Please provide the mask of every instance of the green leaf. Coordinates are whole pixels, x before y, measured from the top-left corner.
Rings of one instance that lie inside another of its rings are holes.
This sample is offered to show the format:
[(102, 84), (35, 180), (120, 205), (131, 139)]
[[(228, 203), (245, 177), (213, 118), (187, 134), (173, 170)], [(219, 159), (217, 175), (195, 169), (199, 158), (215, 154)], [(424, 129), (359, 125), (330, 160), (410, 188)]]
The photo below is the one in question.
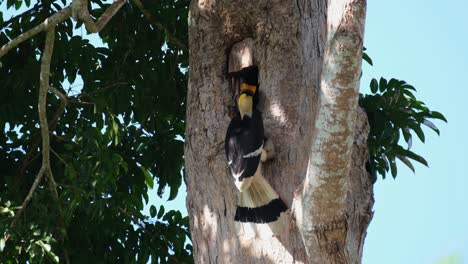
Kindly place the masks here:
[(419, 162), (424, 165), (428, 167), (428, 164), (426, 160), (421, 156), (420, 156), (413, 152), (405, 149), (400, 146), (398, 146), (395, 152), (399, 154), (407, 157), (414, 160)]
[(416, 90), (413, 86), (408, 84), (405, 84), (401, 86), (402, 89), (411, 90), (416, 91)]
[(400, 155), (397, 155), (398, 160), (399, 159), (407, 166), (413, 171), (414, 174), (415, 170), (415, 169), (411, 162), (405, 157)]
[(50, 245), (43, 242), (43, 241), (40, 240), (35, 243), (40, 246), (43, 250), (50, 258), (54, 263), (59, 263), (59, 258), (51, 251), (51, 247)]
[[(128, 8), (118, 13), (100, 33), (95, 35), (97, 41), (84, 40), (73, 28), (82, 26), (82, 22), (74, 23), (71, 18), (57, 25), (54, 53), (51, 65), (50, 84), (68, 95), (71, 103), (50, 132), (56, 136), (52, 146), (67, 165), (54, 157), (53, 170), (59, 185), (60, 203), (64, 222), (53, 226), (57, 219), (56, 208), (47, 202), (51, 194), (49, 188), (37, 189), (27, 214), (0, 254), (0, 262), (35, 263), (54, 263), (57, 259), (53, 254), (58, 254), (61, 263), (64, 250), (73, 253), (73, 263), (146, 263), (150, 260), (141, 261), (139, 252), (154, 254), (160, 258), (151, 260), (155, 263), (174, 263), (177, 258), (177, 263), (190, 263), (191, 252), (178, 248), (182, 237), (186, 238), (187, 226), (159, 221), (149, 221), (137, 213), (144, 205), (143, 199), (149, 200), (148, 185), (157, 189), (161, 183), (168, 196), (175, 197), (183, 161), (183, 151), (174, 138), (185, 131), (185, 122), (188, 69), (180, 69), (179, 64), (188, 67), (188, 49), (182, 49), (164, 41), (164, 33), (156, 27), (151, 27), (141, 19), (141, 12), (137, 9)], [(0, 206), (4, 208), (4, 202), (10, 199), (14, 206), (22, 204), (22, 197), (16, 193), (15, 182), (22, 186), (28, 183), (27, 174), (36, 172), (41, 160), (34, 143), (38, 133), (37, 96), (39, 85), (40, 59), (44, 35), (40, 34), (3, 56), (0, 71), (0, 85), (5, 92), (0, 97), (0, 139), (1, 181), (3, 185)], [(186, 45), (187, 39), (188, 1), (153, 1), (148, 8), (158, 13), (159, 22)], [(2, 36), (4, 40), (11, 39), (40, 23), (56, 9), (68, 5), (70, 1), (45, 1), (32, 12), (21, 14), (21, 21), (6, 26)], [(57, 242), (64, 238), (68, 241), (112, 241), (106, 246), (96, 246), (93, 251), (67, 243)], [(100, 17), (109, 4), (102, 0), (92, 1), (91, 17)], [(30, 2), (30, 9), (36, 2), (28, 0), (3, 0), (3, 7), (10, 1), (10, 12), (22, 1), (20, 11)], [(51, 120), (61, 103), (54, 95), (48, 94)], [(20, 182), (14, 177), (29, 154), (32, 159)], [(8, 212), (0, 216), (0, 230), (10, 221)], [(20, 133), (7, 134), (6, 122), (16, 131), (21, 124)], [(46, 241), (45, 236), (54, 236), (57, 241)], [(36, 244), (37, 239), (52, 248)], [(28, 229), (33, 222), (38, 226), (33, 229)], [(77, 224), (85, 228), (72, 228)], [(106, 43), (101, 46), (99, 37)], [(125, 26), (118, 21), (128, 21)], [(135, 228), (135, 222), (143, 225)], [(11, 206), (11, 211), (19, 210)]]
[(153, 205), (151, 205), (150, 210), (150, 215), (153, 219), (156, 215), (157, 213), (157, 210), (155, 206)]
[(15, 4), (15, 1), (13, 0), (7, 0), (7, 9), (8, 9)]
[(177, 197), (178, 189), (180, 188), (182, 181), (182, 177), (178, 175), (172, 175), (170, 179), (169, 186), (170, 184), (170, 194), (168, 200), (169, 201), (175, 199), (176, 195)]
[(77, 174), (77, 173), (73, 165), (68, 165), (68, 163), (65, 167), (64, 173), (65, 177), (66, 177), (73, 180), (74, 179), (76, 178)]
[(384, 167), (386, 171), (387, 170), (390, 168), (390, 162), (387, 156), (388, 155), (383, 154), (382, 157), (382, 159), (385, 163)]
[(143, 199), (145, 204), (147, 204), (149, 201), (149, 197), (148, 192), (144, 192), (142, 193), (142, 197)]
[(128, 171), (128, 166), (127, 162), (123, 161), (120, 163), (120, 164), (123, 169), (124, 169), (124, 173), (127, 173)]
[(416, 98), (413, 93), (408, 90), (403, 90), (403, 94), (407, 95), (408, 97), (414, 100), (416, 100)]
[(16, 10), (20, 9), (20, 8), (22, 4), (22, 0), (16, 0), (15, 4), (15, 8)]
[(370, 84), (370, 88), (372, 93), (376, 93), (378, 90), (378, 83), (376, 79), (372, 79)]
[(394, 158), (393, 156), (389, 158), (390, 167), (392, 176), (394, 178), (396, 178), (397, 174), (397, 169), (395, 160), (395, 156)]
[(424, 133), (421, 128), (420, 125), (416, 124), (411, 124), (410, 127), (417, 135), (422, 142), (424, 143), (425, 141), (425, 137)]
[(427, 126), (433, 130), (440, 136), (440, 132), (438, 128), (430, 121), (426, 119), (424, 119), (423, 124)]
[(152, 176), (148, 170), (143, 166), (140, 166), (140, 168), (143, 173), (145, 177), (145, 181), (147, 185), (150, 189), (152, 189), (154, 185), (154, 181)]
[(380, 92), (384, 92), (387, 88), (387, 80), (385, 78), (381, 77), (379, 83), (379, 88)]
[(429, 113), (430, 117), (442, 120), (446, 122), (447, 124), (447, 119), (440, 113), (436, 111), (430, 111)]
[(164, 214), (165, 210), (165, 209), (163, 205), (161, 205), (158, 213), (157, 216), (158, 219), (162, 218)]
[(388, 83), (387, 86), (387, 88), (394, 88), (398, 86), (398, 82), (399, 82), (397, 79), (391, 78)]
[(74, 83), (76, 79), (77, 73), (77, 69), (74, 68), (69, 71), (67, 71), (68, 77), (69, 84), (70, 83)]
[(407, 141), (406, 141), (408, 144), (408, 149), (412, 149), (410, 148), (413, 147), (413, 137), (410, 133), (410, 135)]
[(73, 145), (69, 144), (64, 144), (64, 149), (68, 151), (74, 150), (72, 149), (74, 148)]
[(372, 66), (373, 66), (373, 64), (372, 60), (368, 55), (367, 53), (363, 52), (362, 57), (364, 61), (365, 61)]
[(56, 3), (52, 3), (52, 4), (55, 8), (57, 11), (58, 11), (62, 9), (60, 5)]

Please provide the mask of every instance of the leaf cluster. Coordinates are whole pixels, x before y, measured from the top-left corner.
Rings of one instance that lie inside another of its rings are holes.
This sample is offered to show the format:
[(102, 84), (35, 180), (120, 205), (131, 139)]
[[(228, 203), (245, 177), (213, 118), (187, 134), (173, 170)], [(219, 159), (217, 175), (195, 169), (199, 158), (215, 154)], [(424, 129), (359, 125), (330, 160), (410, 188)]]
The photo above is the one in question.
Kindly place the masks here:
[[(422, 102), (417, 99), (413, 93), (417, 90), (412, 86), (404, 81), (393, 78), (387, 81), (384, 77), (379, 80), (373, 78), (370, 83), (371, 94), (363, 95), (362, 93), (359, 98), (359, 105), (364, 109), (367, 114), (370, 127), (370, 131), (368, 139), (369, 155), (369, 162), (368, 167), (373, 182), (377, 181), (377, 173), (381, 175), (385, 178), (386, 173), (390, 171), (393, 178), (397, 177), (397, 170), (396, 159), (400, 160), (413, 171), (415, 170), (411, 160), (416, 161), (428, 167), (427, 161), (420, 155), (412, 151), (413, 135), (416, 135), (424, 144), (425, 140), (425, 135), (422, 127), (425, 126), (440, 134), (439, 130), (429, 119), (438, 119), (448, 122), (440, 112), (432, 111)], [(372, 65), (372, 61), (366, 53), (363, 53), (363, 59)], [(408, 146), (405, 147), (401, 145), (401, 135)]]
[[(9, 227), (14, 213), (25, 198), (40, 167), (41, 159), (40, 149), (41, 141), (37, 113), (37, 97), (39, 86), (40, 59), (44, 44), (44, 34), (39, 34), (24, 42), (0, 59), (0, 153), (0, 199), (9, 203), (9, 213), (0, 214), (0, 235), (10, 234), (9, 239), (0, 241), (0, 263), (38, 263), (69, 259), (74, 263), (146, 263), (150, 261), (161, 263), (192, 263), (192, 249), (188, 242), (188, 218), (175, 211), (160, 209), (157, 215), (145, 216), (140, 212), (150, 199), (147, 190), (155, 188), (160, 197), (168, 190), (170, 200), (175, 198), (183, 179), (183, 148), (188, 55), (188, 51), (170, 42), (168, 36), (187, 44), (187, 17), (188, 1), (161, 0), (143, 4), (158, 21), (159, 27), (155, 26), (143, 16), (141, 10), (130, 2), (126, 3), (98, 35), (105, 45), (97, 45), (84, 36), (84, 26), (69, 19), (57, 26), (55, 47), (51, 67), (51, 85), (68, 96), (68, 104), (64, 111), (60, 111), (60, 100), (51, 93), (47, 98), (47, 113), (51, 135), (51, 158), (52, 170), (58, 186), (59, 202), (55, 203), (45, 181), (39, 186), (25, 212), (13, 229)], [(6, 13), (0, 11), (0, 46), (39, 23), (71, 1), (38, 1), (31, 9), (7, 21), (2, 20)], [(92, 17), (99, 17), (108, 5), (99, 0), (92, 0)], [(31, 5), (30, 1), (8, 0), (8, 12)]]

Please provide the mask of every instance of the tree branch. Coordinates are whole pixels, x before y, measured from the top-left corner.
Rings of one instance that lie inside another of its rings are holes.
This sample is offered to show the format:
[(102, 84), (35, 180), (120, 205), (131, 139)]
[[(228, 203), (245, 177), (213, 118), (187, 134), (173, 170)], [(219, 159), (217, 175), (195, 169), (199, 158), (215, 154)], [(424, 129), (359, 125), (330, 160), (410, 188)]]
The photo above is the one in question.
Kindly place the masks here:
[(71, 8), (70, 6), (63, 9), (46, 19), (39, 25), (21, 34), (1, 47), (0, 50), (0, 58), (4, 56), (10, 50), (18, 45), (24, 41), (41, 32), (48, 29), (48, 28), (53, 27), (62, 22), (71, 16)]
[(73, 15), (75, 19), (79, 18), (84, 22), (88, 30), (93, 33), (98, 32), (107, 24), (110, 19), (120, 8), (125, 2), (125, 0), (116, 0), (101, 16), (95, 24), (92, 19), (87, 8), (87, 0), (73, 0), (72, 5), (63, 9), (46, 19), (40, 24), (15, 38), (4, 45), (0, 49), (0, 58), (4, 56), (10, 50), (26, 40), (39, 33), (64, 21)]
[[(45, 168), (41, 167), (29, 192), (22, 204), (20, 209), (13, 220), (10, 225), (10, 229), (14, 227), (16, 223), (25, 209), (27, 205), (31, 199), (34, 192), (37, 187), (42, 179), (42, 178), (44, 174), (44, 169)], [(10, 237), (7, 234), (6, 238)]]
[(95, 23), (89, 13), (87, 6), (88, 2), (87, 0), (74, 0), (72, 3), (73, 12), (72, 15), (75, 20), (79, 19), (84, 22), (88, 31), (92, 33), (96, 33), (102, 30), (102, 29), (116, 13), (125, 3), (125, 0), (115, 0), (105, 11), (98, 19)]
[(51, 171), (50, 166), (50, 144), (49, 129), (46, 112), (46, 100), (47, 92), (49, 89), (50, 67), (51, 59), (53, 51), (54, 46), (55, 32), (55, 27), (47, 29), (46, 36), (45, 47), (44, 52), (42, 57), (40, 79), (40, 88), (39, 93), (38, 108), (41, 131), (42, 143), (42, 166), (44, 169), (47, 177), (55, 184)]
[(124, 214), (137, 225), (142, 229), (146, 229), (145, 228), (144, 224), (140, 223), (145, 221), (145, 219), (132, 213), (127, 212), (127, 211), (120, 207), (119, 206), (119, 211), (120, 211)]
[[(53, 176), (50, 164), (50, 147), (49, 126), (46, 113), (47, 93), (49, 90), (60, 98), (61, 106), (52, 122), (54, 126), (63, 113), (68, 101), (67, 96), (56, 89), (49, 86), (51, 58), (54, 49), (55, 31), (55, 26), (65, 20), (72, 15), (79, 14), (79, 18), (83, 20), (90, 32), (98, 32), (107, 24), (110, 19), (120, 8), (125, 2), (125, 0), (116, 0), (101, 16), (95, 24), (92, 19), (87, 8), (87, 0), (74, 0), (72, 5), (63, 9), (46, 19), (40, 24), (17, 37), (4, 45), (0, 49), (0, 58), (10, 50), (29, 38), (42, 31), (46, 30), (46, 37), (44, 51), (42, 55), (40, 78), (40, 85), (38, 103), (38, 110), (42, 142), (42, 164), (40, 169), (31, 188), (20, 209), (10, 225), (10, 229), (14, 227), (16, 223), (26, 208), (42, 178), (45, 174), (47, 178), (49, 187), (58, 210), (58, 216), (60, 225), (64, 226), (63, 217), (57, 190), (57, 185)], [(70, 263), (67, 250), (64, 247), (65, 262)], [(61, 232), (59, 237), (62, 243), (65, 237)], [(7, 234), (5, 239), (9, 239), (9, 234)]]
[(185, 44), (177, 38), (170, 33), (169, 30), (160, 23), (157, 20), (144, 6), (140, 0), (132, 0), (132, 1), (140, 10), (148, 21), (155, 26), (160, 30), (164, 32), (169, 42), (175, 45), (181, 49), (186, 49), (188, 48), (186, 44)]
[(65, 165), (67, 165), (67, 162), (66, 164), (65, 160), (62, 159), (58, 154), (59, 153), (57, 153), (51, 148), (50, 147), (51, 152)]
[(67, 96), (55, 88), (50, 86), (49, 89), (51, 92), (58, 96), (61, 101), (62, 105), (66, 105), (67, 103)]
[(64, 94), (60, 92), (60, 91), (53, 87), (49, 87), (48, 91), (49, 90), (57, 96), (58, 96), (61, 102), (60, 108), (57, 111), (54, 117), (51, 122), (50, 121), (49, 128), (54, 131), (57, 124), (59, 119), (63, 114), (68, 103), (68, 97)]
[(48, 175), (49, 179), (54, 177), (51, 177), (50, 162), (50, 151), (49, 153), (50, 145), (49, 130), (47, 121), (46, 110), (46, 97), (49, 86), (50, 68), (51, 57), (53, 52), (55, 28), (53, 27), (47, 30), (44, 52), (42, 56), (40, 79), (40, 85), (38, 105), (38, 109), (42, 141), (42, 164), (39, 172), (27, 196), (22, 205), (20, 210), (11, 223), (10, 228), (14, 227), (15, 224), (25, 209), (42, 178), (44, 173)]

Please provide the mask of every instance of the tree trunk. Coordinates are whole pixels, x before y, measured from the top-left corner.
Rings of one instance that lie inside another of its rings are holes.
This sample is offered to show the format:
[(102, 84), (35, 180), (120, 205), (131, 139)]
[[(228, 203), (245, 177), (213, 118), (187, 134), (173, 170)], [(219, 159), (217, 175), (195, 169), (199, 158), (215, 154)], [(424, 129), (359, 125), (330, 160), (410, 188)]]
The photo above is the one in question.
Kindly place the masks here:
[[(366, 144), (368, 129), (365, 113), (359, 111), (356, 119), (354, 107), (350, 111), (351, 128), (347, 130), (350, 138), (356, 130), (351, 158), (344, 154), (340, 190), (335, 193), (344, 202), (341, 210), (331, 219), (303, 216), (312, 212), (303, 210), (302, 202), (308, 189), (303, 183), (310, 168), (309, 158), (314, 149), (310, 147), (322, 128), (315, 125), (319, 110), (319, 94), (322, 83), (322, 67), (328, 59), (327, 50), (336, 30), (346, 35), (347, 31), (333, 24), (333, 10), (343, 13), (349, 6), (337, 8), (323, 0), (309, 1), (300, 0), (266, 1), (193, 0), (190, 5), (189, 28), (190, 61), (185, 156), (186, 180), (188, 193), (187, 202), (196, 263), (360, 263), (364, 238), (372, 213), (372, 185), (365, 169), (367, 154)], [(268, 239), (245, 239), (237, 234), (233, 220), (237, 198), (237, 190), (229, 173), (224, 155), (224, 138), (230, 119), (230, 111), (235, 104), (234, 98), (235, 90), (227, 74), (228, 56), (231, 46), (248, 37), (254, 38), (254, 63), (259, 66), (260, 98), (259, 110), (263, 112), (266, 135), (274, 143), (276, 154), (274, 159), (264, 164), (264, 175), (290, 208), (290, 224), (282, 235)], [(351, 1), (358, 11), (365, 7), (362, 1)], [(357, 43), (352, 43), (353, 48), (362, 47), (362, 31)], [(339, 149), (339, 153), (351, 153), (351, 144), (347, 143), (349, 149)], [(324, 199), (328, 196), (312, 195), (313, 199)], [(351, 80), (351, 85), (358, 85), (359, 81)], [(308, 228), (304, 229), (304, 218), (307, 222)]]

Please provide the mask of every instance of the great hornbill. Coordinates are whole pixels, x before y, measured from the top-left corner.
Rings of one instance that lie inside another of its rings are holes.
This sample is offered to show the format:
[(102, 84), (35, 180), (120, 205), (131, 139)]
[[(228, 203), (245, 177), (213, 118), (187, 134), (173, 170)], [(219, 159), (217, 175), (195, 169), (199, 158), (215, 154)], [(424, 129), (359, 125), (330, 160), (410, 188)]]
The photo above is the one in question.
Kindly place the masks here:
[(274, 223), (279, 221), (283, 212), (287, 211), (287, 207), (276, 192), (262, 175), (262, 170), (261, 161), (266, 161), (266, 152), (264, 149), (265, 138), (262, 114), (256, 107), (258, 100), (258, 72), (257, 68), (252, 68), (241, 72), (242, 82), (237, 103), (239, 114), (232, 119), (226, 134), (225, 145), (225, 151), (230, 171), (235, 180), (235, 184), (239, 191), (239, 198), (234, 221), (244, 224), (252, 224), (256, 234), (259, 231), (257, 227), (267, 223), (274, 235), (279, 232), (274, 229), (279, 229), (279, 225)]

